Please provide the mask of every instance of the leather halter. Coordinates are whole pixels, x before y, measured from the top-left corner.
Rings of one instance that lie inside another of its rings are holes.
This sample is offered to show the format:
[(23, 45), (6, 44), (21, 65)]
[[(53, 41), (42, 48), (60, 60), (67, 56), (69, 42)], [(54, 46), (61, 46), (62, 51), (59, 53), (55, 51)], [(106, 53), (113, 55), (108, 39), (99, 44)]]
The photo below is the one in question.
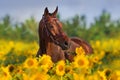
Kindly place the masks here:
[[(50, 38), (55, 44), (59, 45), (59, 42), (55, 39), (53, 35), (47, 27), (46, 22), (45, 24), (44, 15), (42, 18), (43, 20), (44, 25), (43, 29), (44, 27), (47, 34)], [(55, 19), (57, 18), (52, 18)]]

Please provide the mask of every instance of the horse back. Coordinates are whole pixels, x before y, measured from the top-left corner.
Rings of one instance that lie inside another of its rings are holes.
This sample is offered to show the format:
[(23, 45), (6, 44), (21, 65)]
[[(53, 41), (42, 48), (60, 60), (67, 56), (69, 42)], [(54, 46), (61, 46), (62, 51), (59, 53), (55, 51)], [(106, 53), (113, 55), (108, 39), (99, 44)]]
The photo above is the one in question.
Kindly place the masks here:
[(89, 54), (93, 52), (93, 50), (89, 43), (84, 40), (80, 38), (74, 37), (73, 37), (69, 39), (71, 39), (71, 41), (72, 41), (79, 45), (79, 46), (83, 46), (81, 47), (85, 50), (86, 54)]

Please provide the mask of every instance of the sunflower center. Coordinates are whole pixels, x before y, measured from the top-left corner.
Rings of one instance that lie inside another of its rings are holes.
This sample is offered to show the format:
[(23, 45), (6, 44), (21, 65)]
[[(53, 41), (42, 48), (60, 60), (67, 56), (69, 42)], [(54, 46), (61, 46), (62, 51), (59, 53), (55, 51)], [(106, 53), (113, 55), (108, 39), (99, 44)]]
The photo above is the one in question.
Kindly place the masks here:
[(63, 69), (64, 69), (62, 65), (59, 66), (59, 71), (63, 71)]
[(6, 72), (2, 73), (5, 74), (3, 75), (7, 77), (8, 76)]
[(27, 62), (28, 66), (31, 66), (35, 63), (31, 60), (30, 60)]
[(14, 68), (14, 66), (10, 66), (9, 69), (10, 72), (13, 72)]
[(42, 77), (38, 76), (37, 77), (36, 76), (34, 80), (44, 80), (40, 78)]
[(84, 61), (82, 60), (78, 60), (78, 65), (84, 65)]

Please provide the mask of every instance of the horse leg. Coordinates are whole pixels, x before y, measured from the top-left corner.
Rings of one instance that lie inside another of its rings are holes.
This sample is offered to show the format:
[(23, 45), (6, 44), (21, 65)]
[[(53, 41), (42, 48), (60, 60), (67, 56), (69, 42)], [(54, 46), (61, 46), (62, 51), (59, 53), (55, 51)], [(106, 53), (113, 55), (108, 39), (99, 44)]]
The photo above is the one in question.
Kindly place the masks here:
[(68, 59), (71, 63), (74, 59), (75, 54), (76, 56), (75, 51), (78, 46), (79, 48), (79, 44), (76, 44), (74, 41), (70, 40), (70, 48), (64, 52), (65, 58)]
[(41, 51), (39, 47), (37, 54), (36, 53), (36, 57), (39, 57), (41, 55)]
[(68, 52), (64, 52), (65, 57), (68, 61), (72, 62), (74, 57), (74, 55), (72, 55), (72, 54)]

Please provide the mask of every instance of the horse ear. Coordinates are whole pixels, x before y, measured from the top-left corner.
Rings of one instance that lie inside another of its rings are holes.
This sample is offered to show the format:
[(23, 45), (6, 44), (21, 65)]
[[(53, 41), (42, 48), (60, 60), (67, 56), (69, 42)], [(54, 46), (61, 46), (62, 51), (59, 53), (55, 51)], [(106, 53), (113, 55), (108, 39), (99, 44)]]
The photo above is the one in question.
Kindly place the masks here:
[(47, 6), (44, 11), (44, 15), (48, 15), (49, 13)]
[(58, 7), (57, 5), (56, 10), (51, 14), (54, 16), (56, 16), (58, 11)]

